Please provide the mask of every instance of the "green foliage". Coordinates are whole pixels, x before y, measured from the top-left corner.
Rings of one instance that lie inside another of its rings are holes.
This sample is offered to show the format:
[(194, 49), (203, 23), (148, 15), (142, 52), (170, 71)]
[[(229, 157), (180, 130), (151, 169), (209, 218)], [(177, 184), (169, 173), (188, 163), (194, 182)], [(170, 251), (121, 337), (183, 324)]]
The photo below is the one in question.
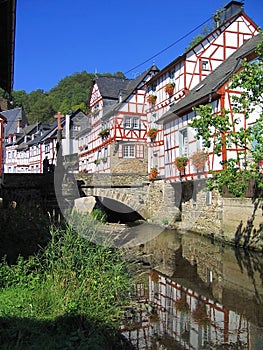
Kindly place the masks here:
[(92, 216), (98, 221), (104, 223), (107, 221), (107, 216), (105, 212), (100, 209), (93, 209), (91, 213)]
[[(117, 329), (124, 311), (123, 307), (127, 304), (130, 278), (127, 272), (128, 263), (124, 261), (121, 251), (113, 249), (106, 243), (98, 245), (90, 240), (96, 232), (96, 228), (93, 217), (76, 215), (72, 219), (71, 223), (64, 228), (53, 228), (50, 233), (51, 237), (50, 241), (46, 248), (38, 254), (27, 259), (20, 257), (15, 265), (9, 265), (4, 259), (0, 264), (0, 322), (10, 319), (22, 320), (27, 319), (21, 326), (25, 328), (28, 322), (40, 325), (39, 333), (43, 332), (42, 322), (56, 323), (60, 320), (74, 319), (80, 322), (88, 322), (87, 335), (89, 339), (90, 335), (89, 328), (93, 329), (92, 333), (102, 325), (111, 329)], [(59, 341), (65, 345), (65, 339), (69, 338), (67, 332), (61, 329)], [(12, 344), (22, 341), (21, 337), (12, 339), (12, 333), (6, 342)], [(26, 337), (22, 340), (27, 344), (32, 340), (28, 338), (28, 333), (21, 333)], [(39, 348), (45, 349), (45, 340), (40, 336), (42, 343), (38, 343)], [(0, 331), (0, 339), (7, 336), (4, 329)], [(76, 222), (80, 233), (75, 232), (72, 225)], [(75, 334), (77, 341), (81, 342), (81, 335)], [(71, 325), (70, 332), (79, 328)], [(53, 333), (57, 334), (59, 330), (55, 329)], [(14, 327), (14, 320), (10, 326)]]
[(61, 80), (55, 87), (50, 90), (49, 95), (52, 102), (52, 105), (55, 110), (65, 114), (70, 110), (76, 110), (80, 106), (85, 107), (84, 112), (86, 109), (86, 102), (88, 97), (89, 91), (92, 81), (94, 78), (94, 74), (88, 73), (84, 71), (80, 73), (76, 73)]
[[(197, 130), (197, 139), (203, 138), (203, 146), (208, 148), (212, 147), (215, 154), (221, 157), (223, 148), (234, 147), (241, 149), (236, 159), (222, 159), (223, 170), (219, 173), (211, 172), (213, 176), (208, 182), (208, 187), (217, 189), (222, 192), (225, 187), (236, 196), (241, 196), (247, 187), (249, 179), (254, 179), (259, 189), (263, 187), (259, 166), (259, 162), (263, 159), (263, 137), (262, 133), (263, 125), (263, 114), (262, 109), (263, 97), (263, 43), (261, 42), (257, 49), (258, 59), (249, 63), (245, 60), (243, 64), (243, 69), (233, 77), (230, 83), (232, 90), (237, 89), (241, 93), (232, 97), (235, 104), (234, 112), (237, 113), (232, 123), (229, 111), (222, 110), (220, 114), (212, 112), (211, 105), (200, 106), (194, 109), (197, 113), (198, 117), (194, 118), (190, 125)], [(244, 115), (244, 118), (249, 119), (254, 112), (257, 112), (257, 118), (253, 124), (247, 122), (246, 129), (240, 125), (242, 121), (240, 114)], [(243, 165), (243, 168), (240, 167), (240, 161)]]
[[(13, 91), (12, 95), (15, 106), (23, 106), (25, 113), (27, 116), (30, 124), (37, 121), (45, 123), (49, 123), (54, 121), (54, 115), (59, 111), (64, 114), (68, 113), (71, 110), (81, 109), (83, 112), (87, 112), (87, 106), (86, 104), (90, 90), (95, 74), (83, 71), (79, 73), (75, 73), (60, 80), (56, 86), (46, 92), (40, 89), (27, 93), (23, 90)], [(106, 75), (110, 76), (115, 76), (125, 78), (124, 74), (121, 72), (117, 72), (113, 74), (107, 72)], [(5, 96), (5, 92), (0, 90), (0, 96)]]

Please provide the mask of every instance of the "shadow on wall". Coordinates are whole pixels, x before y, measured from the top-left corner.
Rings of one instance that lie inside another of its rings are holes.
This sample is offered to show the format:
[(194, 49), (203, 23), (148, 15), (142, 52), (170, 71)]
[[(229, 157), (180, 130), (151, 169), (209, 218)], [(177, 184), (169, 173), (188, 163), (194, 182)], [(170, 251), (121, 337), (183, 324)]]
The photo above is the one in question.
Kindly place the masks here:
[(262, 200), (259, 198), (255, 198), (257, 199), (253, 199), (254, 204), (254, 208), (253, 212), (251, 216), (247, 221), (245, 224), (241, 219), (240, 223), (237, 228), (235, 234), (234, 242), (235, 246), (240, 246), (246, 248), (250, 248), (258, 246), (260, 247), (260, 245), (263, 252), (263, 223), (259, 225), (259, 229), (254, 228), (254, 222), (257, 210), (260, 209), (260, 205), (262, 205)]

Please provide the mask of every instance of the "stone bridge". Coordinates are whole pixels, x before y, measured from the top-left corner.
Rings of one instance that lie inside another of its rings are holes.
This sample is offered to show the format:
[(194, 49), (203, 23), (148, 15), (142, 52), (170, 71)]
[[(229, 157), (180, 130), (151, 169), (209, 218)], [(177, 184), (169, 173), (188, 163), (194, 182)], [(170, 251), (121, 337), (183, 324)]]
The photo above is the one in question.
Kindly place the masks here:
[(147, 174), (144, 175), (131, 173), (131, 174), (85, 174), (80, 173), (75, 175), (82, 193), (84, 193), (86, 197), (90, 196), (99, 197), (104, 205), (117, 212), (124, 213), (131, 211), (137, 212), (143, 219), (152, 220), (155, 222), (163, 223), (172, 220), (179, 213), (179, 209), (175, 204), (175, 194), (174, 189), (170, 184), (166, 184), (161, 180), (154, 182), (150, 182)]
[(4, 174), (1, 179), (0, 187), (4, 205), (6, 206), (13, 201), (33, 206), (38, 204), (47, 209), (67, 207), (72, 207), (72, 203), (82, 201), (84, 206), (87, 197), (91, 197), (99, 198), (103, 205), (118, 213), (137, 212), (143, 219), (158, 223), (167, 223), (174, 219), (179, 213), (176, 192), (173, 186), (165, 183), (161, 180), (150, 182), (148, 178), (148, 174), (143, 175), (139, 174), (112, 174), (64, 173), (66, 172), (58, 173), (52, 174)]

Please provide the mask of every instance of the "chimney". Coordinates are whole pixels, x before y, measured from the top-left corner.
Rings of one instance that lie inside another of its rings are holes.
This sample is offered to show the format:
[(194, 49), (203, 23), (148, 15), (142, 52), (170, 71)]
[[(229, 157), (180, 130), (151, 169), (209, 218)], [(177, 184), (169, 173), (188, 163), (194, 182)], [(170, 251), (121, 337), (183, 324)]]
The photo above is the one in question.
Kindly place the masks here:
[(233, 16), (237, 14), (242, 11), (243, 11), (244, 3), (243, 1), (231, 1), (224, 7), (224, 11), (222, 15), (223, 16), (222, 21), (223, 22), (224, 22)]
[(17, 119), (17, 133), (20, 133), (21, 131), (21, 127), (22, 119), (23, 118), (19, 117)]

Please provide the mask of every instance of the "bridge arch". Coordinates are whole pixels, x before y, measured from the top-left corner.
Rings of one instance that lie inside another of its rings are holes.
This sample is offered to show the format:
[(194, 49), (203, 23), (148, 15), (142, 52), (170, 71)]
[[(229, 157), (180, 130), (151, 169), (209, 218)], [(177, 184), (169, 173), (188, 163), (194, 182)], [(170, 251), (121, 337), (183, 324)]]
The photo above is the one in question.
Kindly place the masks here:
[[(128, 213), (129, 212), (136, 212), (144, 219), (148, 219), (149, 217), (146, 198), (146, 193), (143, 192), (137, 193), (136, 189), (132, 188), (117, 188), (119, 189), (113, 188), (93, 188), (91, 189), (84, 190), (84, 193), (88, 196), (98, 197), (101, 203), (111, 210), (118, 212)], [(121, 209), (121, 206), (116, 204), (116, 206), (113, 201), (120, 203), (124, 206)]]

